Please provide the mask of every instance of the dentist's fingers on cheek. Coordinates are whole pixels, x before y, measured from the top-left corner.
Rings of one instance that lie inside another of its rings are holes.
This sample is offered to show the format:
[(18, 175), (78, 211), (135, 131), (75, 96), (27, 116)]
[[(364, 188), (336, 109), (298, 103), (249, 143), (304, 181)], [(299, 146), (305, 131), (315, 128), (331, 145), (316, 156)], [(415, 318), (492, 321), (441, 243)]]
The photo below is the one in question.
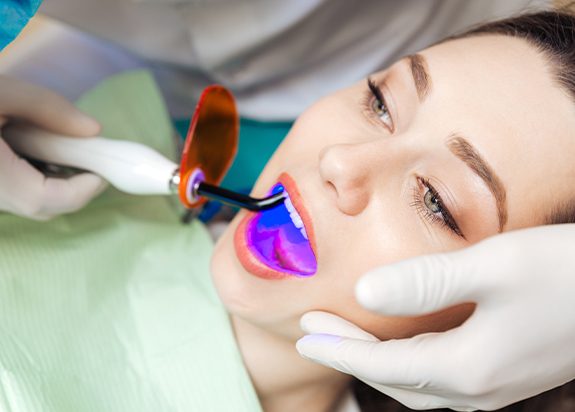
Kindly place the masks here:
[(356, 285), (356, 296), (359, 303), (367, 309), (375, 312), (392, 316), (415, 316), (433, 312), (454, 305), (470, 301), (481, 285), (481, 279), (477, 279), (475, 266), (469, 262), (476, 262), (476, 258), (472, 253), (469, 257), (467, 250), (455, 252), (421, 256), (388, 265), (371, 271), (363, 275)]
[(331, 313), (319, 311), (312, 311), (303, 315), (300, 321), (300, 325), (303, 331), (309, 334), (325, 334), (342, 336), (355, 339), (360, 339), (370, 341), (378, 341), (378, 339), (372, 335), (364, 331), (352, 323)]

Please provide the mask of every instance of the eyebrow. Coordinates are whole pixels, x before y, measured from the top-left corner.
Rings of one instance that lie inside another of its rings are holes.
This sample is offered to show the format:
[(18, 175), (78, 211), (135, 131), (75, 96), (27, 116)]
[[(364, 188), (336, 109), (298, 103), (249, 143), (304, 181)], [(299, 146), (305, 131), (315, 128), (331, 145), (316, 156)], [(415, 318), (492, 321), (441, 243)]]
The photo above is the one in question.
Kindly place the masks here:
[(431, 90), (431, 78), (427, 69), (427, 63), (425, 58), (421, 55), (416, 53), (417, 54), (410, 55), (406, 57), (409, 63), (411, 70), (411, 72), (416, 89), (420, 102), (423, 102)]
[(451, 152), (461, 160), (477, 175), (484, 181), (495, 198), (499, 222), (499, 232), (501, 232), (507, 221), (508, 217), (506, 201), (506, 193), (505, 188), (500, 179), (484, 159), (479, 154), (471, 144), (463, 137), (454, 135), (447, 140), (447, 145)]

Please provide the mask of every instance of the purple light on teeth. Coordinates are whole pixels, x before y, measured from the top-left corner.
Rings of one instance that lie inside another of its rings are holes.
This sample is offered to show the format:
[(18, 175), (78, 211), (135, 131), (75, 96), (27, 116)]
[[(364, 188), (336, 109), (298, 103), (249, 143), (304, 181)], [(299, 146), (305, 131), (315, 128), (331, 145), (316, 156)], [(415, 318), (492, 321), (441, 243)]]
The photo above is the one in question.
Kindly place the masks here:
[[(248, 246), (256, 258), (269, 267), (278, 271), (304, 277), (314, 275), (317, 270), (317, 261), (310, 244), (301, 218), (293, 206), (288, 196), (283, 204), (274, 208), (260, 212), (249, 222), (247, 230), (247, 240)], [(278, 183), (272, 189), (270, 195), (285, 191), (284, 186)]]

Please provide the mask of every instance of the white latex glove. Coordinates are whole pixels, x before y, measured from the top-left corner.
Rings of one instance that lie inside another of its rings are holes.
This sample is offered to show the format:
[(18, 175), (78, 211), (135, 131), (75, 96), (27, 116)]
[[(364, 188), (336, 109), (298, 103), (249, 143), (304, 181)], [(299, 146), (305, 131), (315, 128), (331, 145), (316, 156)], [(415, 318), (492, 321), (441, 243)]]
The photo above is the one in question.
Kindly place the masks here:
[[(92, 174), (80, 174), (68, 179), (47, 178), (12, 151), (4, 141), (0, 138), (0, 210), (35, 219), (44, 220), (59, 214), (70, 212), (81, 208), (106, 186), (101, 178)], [(0, 137), (2, 127), (12, 120), (27, 121), (51, 131), (62, 134), (76, 136), (91, 136), (99, 133), (100, 127), (96, 121), (81, 112), (62, 97), (46, 89), (8, 77), (0, 76)]]
[(302, 328), (309, 334), (298, 341), (297, 348), (302, 356), (357, 377), (375, 388), (414, 409), (427, 409), (445, 407), (463, 411), (480, 409), (493, 410), (527, 398), (575, 379), (575, 225), (557, 225), (524, 230), (496, 236), (471, 247), (457, 252), (419, 257), (375, 270), (363, 276), (357, 284), (356, 295), (359, 302), (368, 309), (391, 316), (409, 316), (433, 312), (463, 302), (477, 302), (476, 310), (462, 326), (446, 332), (425, 334), (409, 339), (382, 342), (343, 319), (323, 312), (312, 312), (301, 317)]

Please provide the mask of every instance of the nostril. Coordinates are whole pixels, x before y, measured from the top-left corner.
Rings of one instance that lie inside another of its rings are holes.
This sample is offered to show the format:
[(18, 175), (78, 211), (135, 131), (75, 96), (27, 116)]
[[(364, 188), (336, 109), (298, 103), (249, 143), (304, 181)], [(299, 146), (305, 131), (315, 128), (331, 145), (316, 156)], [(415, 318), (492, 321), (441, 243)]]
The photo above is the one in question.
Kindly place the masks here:
[(330, 181), (325, 181), (324, 184), (326, 185), (327, 189), (329, 192), (333, 193), (336, 198), (338, 197), (338, 192), (337, 188), (334, 183), (333, 183)]

